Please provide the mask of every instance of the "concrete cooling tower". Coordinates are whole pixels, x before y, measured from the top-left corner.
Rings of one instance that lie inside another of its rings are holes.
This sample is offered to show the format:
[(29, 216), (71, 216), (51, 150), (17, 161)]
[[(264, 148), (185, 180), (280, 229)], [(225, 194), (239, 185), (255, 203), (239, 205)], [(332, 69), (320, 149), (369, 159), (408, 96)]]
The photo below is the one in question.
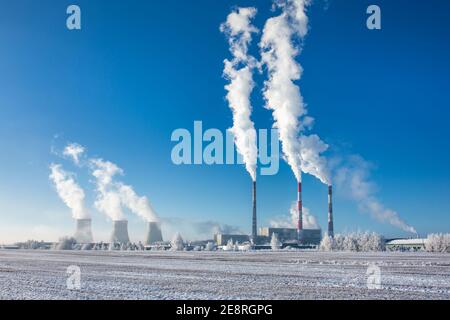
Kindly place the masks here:
[(145, 244), (148, 245), (154, 244), (154, 243), (163, 241), (161, 229), (159, 223), (155, 222), (148, 222), (147, 236), (146, 237)]
[(76, 230), (74, 237), (78, 243), (91, 243), (93, 242), (93, 238), (91, 228), (91, 219), (77, 219)]
[(110, 239), (111, 243), (128, 243), (130, 242), (128, 232), (128, 221), (126, 220), (120, 220), (118, 221), (114, 221), (113, 227), (113, 231)]

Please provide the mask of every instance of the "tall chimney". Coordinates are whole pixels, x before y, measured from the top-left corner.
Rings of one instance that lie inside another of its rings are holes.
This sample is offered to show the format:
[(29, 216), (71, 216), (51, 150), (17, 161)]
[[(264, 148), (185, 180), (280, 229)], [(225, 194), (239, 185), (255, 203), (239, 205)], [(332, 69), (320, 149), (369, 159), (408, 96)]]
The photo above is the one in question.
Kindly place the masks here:
[(93, 238), (91, 228), (91, 219), (77, 219), (76, 222), (76, 230), (74, 236), (75, 240), (79, 243), (83, 243), (84, 244), (93, 242)]
[(121, 243), (121, 244), (130, 242), (128, 234), (128, 221), (126, 220), (117, 220), (119, 221), (114, 221), (113, 230), (111, 237), (111, 243)]
[(253, 181), (252, 199), (253, 205), (252, 227), (252, 241), (255, 242), (257, 237), (257, 221), (256, 202), (256, 181)]
[(301, 241), (302, 239), (303, 224), (302, 207), (302, 184), (300, 181), (298, 184), (298, 197), (297, 201), (298, 217), (298, 227), (297, 225), (298, 233), (298, 240)]
[(148, 222), (148, 226), (147, 235), (145, 242), (146, 245), (150, 245), (158, 242), (162, 242), (163, 241), (161, 229), (159, 223), (155, 222)]
[(328, 188), (328, 236), (333, 237), (334, 237), (334, 233), (333, 216), (332, 196), (332, 185), (329, 185)]

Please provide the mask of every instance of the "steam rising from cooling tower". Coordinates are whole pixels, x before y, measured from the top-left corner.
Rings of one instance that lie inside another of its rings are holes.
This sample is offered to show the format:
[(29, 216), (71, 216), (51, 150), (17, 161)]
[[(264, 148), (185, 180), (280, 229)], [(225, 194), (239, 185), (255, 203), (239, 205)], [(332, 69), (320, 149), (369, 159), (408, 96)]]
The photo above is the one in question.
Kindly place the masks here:
[(96, 179), (96, 184), (98, 193), (95, 205), (98, 210), (104, 213), (114, 221), (119, 220), (125, 220), (123, 211), (123, 207), (125, 207), (148, 222), (157, 222), (158, 218), (146, 196), (138, 196), (132, 187), (115, 180), (115, 175), (123, 175), (123, 170), (113, 163), (111, 162), (100, 159), (92, 159), (91, 162), (92, 170), (92, 174)]
[(237, 151), (242, 155), (246, 168), (254, 182), (256, 180), (257, 153), (256, 132), (251, 118), (252, 109), (250, 98), (254, 85), (252, 72), (256, 65), (256, 61), (252, 56), (248, 55), (248, 47), (252, 39), (252, 33), (259, 32), (251, 23), (251, 19), (256, 15), (256, 8), (239, 8), (228, 15), (226, 22), (221, 25), (220, 30), (227, 36), (233, 58), (232, 60), (224, 60), (224, 77), (231, 82), (224, 87), (228, 92), (226, 97), (233, 115), (233, 126), (231, 130), (234, 134)]
[(73, 218), (78, 219), (89, 219), (90, 216), (84, 205), (85, 194), (83, 190), (76, 182), (73, 174), (67, 172), (63, 169), (61, 165), (57, 164), (51, 164), (50, 167), (51, 173), (49, 177), (54, 184), (57, 192), (62, 201), (71, 209)]
[(308, 32), (308, 19), (305, 12), (309, 1), (305, 0), (287, 0), (285, 1), (276, 1), (275, 4), (282, 9), (281, 15), (268, 19), (265, 25), (260, 45), (261, 49), (262, 63), (267, 66), (268, 74), (268, 79), (265, 83), (264, 95), (266, 102), (266, 107), (272, 111), (274, 120), (274, 126), (278, 128), (279, 138), (282, 143), (282, 149), (284, 157), (290, 166), (298, 182), (301, 182), (301, 167), (299, 134), (302, 129), (308, 127), (312, 124), (313, 119), (307, 116), (307, 112), (298, 86), (293, 82), (300, 79), (302, 74), (302, 67), (295, 60), (301, 49), (293, 42), (297, 38), (302, 40)]

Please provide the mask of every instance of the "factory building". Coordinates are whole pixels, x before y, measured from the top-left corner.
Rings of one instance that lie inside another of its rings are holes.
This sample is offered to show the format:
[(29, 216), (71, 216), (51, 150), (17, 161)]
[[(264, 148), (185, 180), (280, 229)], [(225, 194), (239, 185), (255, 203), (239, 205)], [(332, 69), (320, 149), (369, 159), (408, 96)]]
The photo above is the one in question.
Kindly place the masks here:
[(262, 227), (264, 228), (260, 228), (260, 235), (269, 238), (267, 239), (271, 239), (273, 234), (277, 234), (278, 239), (282, 242), (293, 240), (297, 240), (298, 233), (296, 228), (280, 228)]
[[(298, 229), (294, 228), (276, 228), (266, 227), (264, 228), (260, 228), (260, 235), (270, 239), (271, 239), (273, 233), (277, 234), (278, 238), (281, 242), (287, 242), (297, 240), (299, 236)], [(302, 240), (302, 244), (309, 245), (316, 245), (320, 244), (321, 239), (322, 235), (321, 229), (301, 229), (300, 234)]]
[(427, 240), (425, 239), (394, 239), (392, 240), (387, 240), (385, 246), (386, 244), (386, 249), (394, 251), (411, 251), (409, 250), (418, 251), (425, 250), (425, 244)]
[(301, 238), (301, 243), (307, 245), (319, 245), (321, 241), (322, 237), (322, 233), (321, 229), (302, 229), (299, 235), (300, 240)]
[(236, 241), (240, 243), (248, 242), (250, 241), (250, 237), (247, 235), (241, 235), (223, 234), (215, 234), (214, 237), (214, 241), (218, 246), (222, 246), (227, 244), (231, 238), (234, 244)]

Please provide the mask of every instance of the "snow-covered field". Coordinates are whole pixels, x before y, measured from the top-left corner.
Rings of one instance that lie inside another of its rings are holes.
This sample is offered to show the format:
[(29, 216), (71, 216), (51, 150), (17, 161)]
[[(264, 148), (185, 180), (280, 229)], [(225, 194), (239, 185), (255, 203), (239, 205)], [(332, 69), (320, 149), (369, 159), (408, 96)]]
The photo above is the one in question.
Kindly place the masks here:
[[(406, 253), (281, 252), (153, 252), (51, 251), (0, 250), (0, 299), (450, 299), (450, 254)], [(366, 272), (370, 263), (375, 263), (381, 270), (381, 289), (368, 289)], [(67, 268), (72, 265), (79, 266), (81, 271), (80, 290), (67, 290)]]

